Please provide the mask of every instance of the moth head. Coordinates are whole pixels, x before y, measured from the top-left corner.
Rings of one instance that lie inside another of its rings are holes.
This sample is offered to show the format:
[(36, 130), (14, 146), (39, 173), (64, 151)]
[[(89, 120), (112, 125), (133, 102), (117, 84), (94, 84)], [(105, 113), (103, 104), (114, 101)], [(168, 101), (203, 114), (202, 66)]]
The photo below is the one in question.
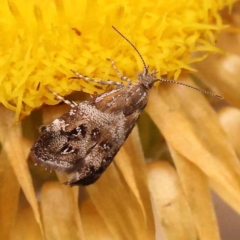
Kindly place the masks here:
[(156, 78), (155, 75), (157, 71), (155, 70), (149, 73), (148, 72), (148, 68), (144, 68), (144, 71), (143, 72), (139, 73), (137, 77), (141, 85), (145, 87), (146, 89), (150, 89), (153, 85), (155, 81)]

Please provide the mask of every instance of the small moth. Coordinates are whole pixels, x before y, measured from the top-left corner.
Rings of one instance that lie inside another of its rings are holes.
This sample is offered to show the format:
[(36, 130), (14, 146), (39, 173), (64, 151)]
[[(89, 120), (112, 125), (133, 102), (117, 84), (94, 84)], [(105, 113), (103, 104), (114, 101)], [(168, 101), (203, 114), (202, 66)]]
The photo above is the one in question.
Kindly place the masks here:
[[(68, 174), (68, 180), (66, 184), (71, 186), (76, 185), (88, 185), (94, 183), (108, 167), (134, 127), (140, 115), (148, 103), (148, 89), (152, 88), (156, 81), (174, 83), (186, 86), (210, 95), (222, 98), (222, 97), (176, 81), (155, 77), (156, 71), (148, 72), (148, 68), (142, 56), (134, 45), (114, 27), (112, 28), (118, 33), (135, 49), (142, 61), (144, 67), (142, 73), (138, 75), (137, 83), (133, 83), (130, 79), (120, 73), (115, 65), (113, 60), (107, 59), (111, 64), (113, 68), (122, 82), (103, 81), (97, 81), (91, 78), (86, 77), (74, 71), (75, 78), (107, 85), (116, 85), (115, 89), (103, 93), (92, 98), (91, 100), (82, 102), (78, 104), (66, 100), (54, 92), (51, 91), (57, 99), (62, 100), (72, 108), (69, 111), (53, 121), (50, 125), (42, 126), (40, 129), (41, 136), (35, 143), (31, 150), (31, 155), (36, 164), (40, 164), (47, 169), (61, 171)], [(121, 82), (127, 83), (125, 85)]]

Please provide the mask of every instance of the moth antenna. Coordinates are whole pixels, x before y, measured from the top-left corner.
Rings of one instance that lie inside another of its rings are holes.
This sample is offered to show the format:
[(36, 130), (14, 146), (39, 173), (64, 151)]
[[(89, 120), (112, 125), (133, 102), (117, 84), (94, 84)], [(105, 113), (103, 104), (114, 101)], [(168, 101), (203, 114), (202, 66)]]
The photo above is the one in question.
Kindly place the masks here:
[(178, 81), (165, 79), (163, 78), (159, 78), (161, 79), (155, 79), (154, 82), (159, 81), (162, 83), (164, 82), (168, 83), (172, 83), (188, 87), (198, 91), (204, 94), (219, 98), (219, 99), (223, 100), (224, 98), (221, 96), (207, 91), (194, 87), (190, 85), (188, 85)]
[(143, 75), (146, 75), (148, 72), (148, 68), (142, 56), (139, 51), (130, 40), (125, 37), (122, 33), (113, 26), (111, 27), (121, 36), (132, 46), (139, 56), (142, 61), (142, 62), (144, 66), (144, 71)]

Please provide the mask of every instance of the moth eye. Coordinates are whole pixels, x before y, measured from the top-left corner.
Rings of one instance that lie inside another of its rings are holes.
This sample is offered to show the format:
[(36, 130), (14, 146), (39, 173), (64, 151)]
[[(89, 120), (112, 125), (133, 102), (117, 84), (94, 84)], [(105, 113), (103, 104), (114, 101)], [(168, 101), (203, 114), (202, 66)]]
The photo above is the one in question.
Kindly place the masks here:
[(100, 137), (100, 132), (98, 128), (94, 128), (91, 132), (91, 138), (93, 141), (97, 141)]
[(81, 125), (80, 125), (68, 133), (69, 136), (73, 135), (74, 136), (78, 136), (80, 133), (84, 138), (86, 135), (87, 131), (87, 127), (83, 124)]
[(106, 149), (106, 151), (111, 149), (112, 148), (112, 144), (107, 141), (104, 141), (100, 143), (100, 145), (105, 151)]

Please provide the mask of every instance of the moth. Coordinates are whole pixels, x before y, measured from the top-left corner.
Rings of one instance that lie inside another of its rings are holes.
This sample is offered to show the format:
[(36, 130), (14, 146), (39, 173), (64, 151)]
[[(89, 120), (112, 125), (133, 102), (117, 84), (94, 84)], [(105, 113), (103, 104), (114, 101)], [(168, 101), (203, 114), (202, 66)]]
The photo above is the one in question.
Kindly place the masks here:
[(63, 101), (71, 107), (69, 111), (53, 121), (50, 125), (42, 126), (40, 129), (41, 136), (35, 143), (31, 150), (31, 155), (36, 164), (39, 164), (48, 169), (64, 172), (68, 174), (68, 180), (66, 184), (71, 186), (76, 185), (88, 185), (94, 183), (102, 174), (113, 160), (115, 156), (131, 132), (137, 121), (140, 115), (148, 103), (148, 90), (153, 87), (154, 83), (158, 81), (162, 83), (164, 82), (175, 83), (189, 87), (207, 94), (222, 98), (219, 96), (176, 81), (156, 77), (157, 70), (150, 72), (142, 56), (135, 46), (121, 33), (114, 27), (112, 28), (123, 37), (135, 50), (141, 59), (143, 64), (143, 72), (138, 75), (137, 82), (133, 83), (130, 79), (120, 73), (112, 59), (108, 59), (118, 76), (122, 81), (117, 82), (109, 81), (97, 81), (91, 78), (84, 76), (77, 72), (73, 71), (75, 78), (107, 85), (115, 85), (114, 89), (93, 97), (89, 101), (85, 101), (78, 104), (74, 102), (70, 102), (52, 91), (56, 98)]

